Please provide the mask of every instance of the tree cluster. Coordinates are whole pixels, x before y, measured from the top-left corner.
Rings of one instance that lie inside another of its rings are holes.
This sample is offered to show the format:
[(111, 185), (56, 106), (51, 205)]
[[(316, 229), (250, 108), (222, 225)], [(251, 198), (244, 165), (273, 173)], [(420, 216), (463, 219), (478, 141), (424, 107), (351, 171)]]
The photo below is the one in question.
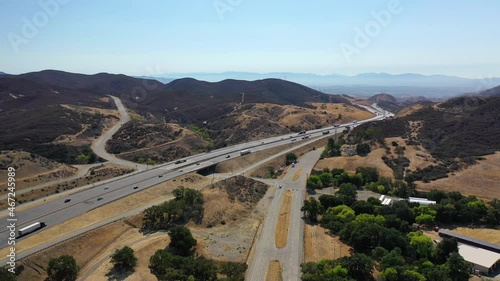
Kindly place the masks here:
[(341, 147), (344, 143), (343, 139), (337, 142), (332, 138), (329, 138), (326, 146), (324, 150), (321, 155), (321, 158), (325, 158), (341, 156)]
[(379, 177), (378, 171), (374, 168), (366, 167), (358, 167), (354, 175), (350, 175), (343, 169), (335, 168), (331, 170), (325, 168), (322, 172), (311, 175), (308, 179), (306, 185), (307, 188), (310, 192), (316, 189), (321, 189), (327, 187), (334, 186), (339, 187), (343, 184), (352, 184), (357, 187), (361, 187), (367, 183), (373, 181), (377, 181)]
[(342, 241), (351, 246), (356, 254), (364, 259), (363, 265), (370, 265), (362, 270), (364, 275), (357, 275), (361, 267), (354, 265), (349, 266), (352, 261), (348, 259), (304, 264), (302, 270), (307, 280), (372, 280), (371, 273), (375, 265), (381, 273), (381, 280), (424, 280), (449, 281), (454, 280), (467, 281), (470, 275), (470, 264), (464, 261), (458, 253), (456, 240), (446, 239), (435, 247), (431, 239), (419, 232), (413, 232), (409, 226), (415, 219), (415, 215), (433, 213), (429, 207), (410, 207), (406, 201), (398, 201), (390, 206), (381, 206), (377, 199), (367, 201), (356, 201), (350, 205), (340, 205), (327, 207), (336, 196), (322, 195), (319, 202), (326, 210), (320, 220), (321, 225), (340, 237)]
[(160, 205), (153, 206), (144, 210), (143, 224), (143, 228), (147, 230), (169, 229), (174, 226), (192, 221), (199, 223), (203, 216), (204, 208), (203, 206), (204, 202), (202, 193), (196, 190), (182, 187), (178, 187), (172, 192), (175, 197), (173, 200), (167, 201)]

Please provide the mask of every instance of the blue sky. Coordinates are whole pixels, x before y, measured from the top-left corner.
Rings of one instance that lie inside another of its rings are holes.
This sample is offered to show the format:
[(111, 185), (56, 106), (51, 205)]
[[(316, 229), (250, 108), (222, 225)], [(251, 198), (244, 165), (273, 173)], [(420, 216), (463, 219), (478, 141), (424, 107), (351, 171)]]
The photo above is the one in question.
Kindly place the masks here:
[[(88, 74), (101, 72), (120, 73), (131, 75), (155, 75), (166, 73), (244, 71), (255, 72), (300, 72), (324, 74), (336, 73), (350, 75), (369, 72), (444, 74), (466, 77), (500, 77), (500, 16), (500, 0), (480, 1), (450, 0), (434, 1), (389, 0), (343, 1), (321, 0), (314, 1), (296, 0), (200, 0), (130, 1), (110, 0), (106, 1), (86, 0), (1, 0), (0, 5), (0, 71), (17, 74), (45, 69), (57, 69)], [(356, 41), (356, 37), (365, 37), (364, 41)], [(378, 19), (374, 14), (387, 15)], [(48, 3), (49, 9), (45, 9), (43, 3)]]

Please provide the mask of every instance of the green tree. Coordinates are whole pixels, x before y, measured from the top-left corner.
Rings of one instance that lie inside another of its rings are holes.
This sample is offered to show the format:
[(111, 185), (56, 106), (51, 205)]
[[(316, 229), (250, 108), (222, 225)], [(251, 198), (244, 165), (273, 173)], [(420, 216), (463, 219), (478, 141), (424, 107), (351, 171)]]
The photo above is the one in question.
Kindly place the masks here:
[(0, 280), (5, 281), (14, 281), (16, 280), (16, 276), (15, 274), (8, 271), (9, 270), (3, 267), (0, 267)]
[(383, 281), (399, 281), (398, 271), (395, 269), (390, 267), (388, 268), (387, 268), (381, 273), (381, 277)]
[(469, 280), (471, 273), (471, 264), (463, 259), (463, 257), (457, 252), (453, 252), (448, 259), (447, 263), (446, 263), (449, 269), (449, 275), (452, 279), (454, 281), (465, 281)]
[(365, 143), (361, 143), (356, 145), (356, 153), (360, 156), (364, 157), (368, 155), (371, 152), (370, 145)]
[(436, 263), (441, 264), (445, 263), (450, 254), (454, 252), (458, 252), (458, 244), (456, 239), (452, 238), (453, 239), (447, 238), (443, 238), (439, 244), (435, 247), (433, 254), (433, 259)]
[(48, 275), (50, 280), (57, 281), (71, 281), (76, 280), (79, 271), (79, 267), (76, 263), (76, 261), (72, 256), (68, 255), (63, 255), (56, 258), (50, 259), (47, 270)]
[(355, 200), (357, 195), (357, 189), (355, 185), (348, 183), (345, 183), (341, 184), (337, 192), (336, 193), (337, 195), (341, 195), (346, 196)]
[(324, 211), (323, 207), (314, 197), (310, 197), (309, 200), (304, 200), (304, 204), (301, 209), (302, 213), (303, 211), (307, 217), (310, 221), (317, 222), (317, 216)]
[(355, 173), (357, 174), (361, 174), (363, 179), (364, 184), (373, 182), (377, 182), (379, 178), (379, 174), (377, 169), (372, 167), (357, 167)]
[(75, 158), (77, 159), (75, 159), (78, 164), (88, 164), (89, 162), (89, 156), (88, 156), (84, 154), (80, 154)]
[(432, 251), (433, 244), (432, 239), (422, 234), (422, 232), (410, 232), (407, 236), (410, 240), (410, 245), (414, 247), (419, 255), (423, 257), (429, 257)]
[(395, 248), (386, 255), (386, 256), (382, 257), (380, 265), (380, 269), (384, 270), (388, 268), (394, 268), (405, 265), (407, 263), (401, 253), (401, 251), (399, 248)]
[(170, 229), (169, 234), (171, 241), (169, 245), (169, 249), (175, 254), (182, 256), (191, 256), (194, 252), (193, 248), (197, 245), (197, 241), (193, 237), (190, 231), (187, 227), (183, 226), (178, 226)]
[(316, 175), (313, 175), (309, 177), (307, 181), (306, 186), (308, 190), (322, 189), (323, 188), (323, 184), (321, 181), (320, 177)]
[(431, 226), (435, 224), (435, 217), (431, 215), (427, 214), (421, 214), (423, 215), (418, 215), (415, 219), (416, 223), (423, 225)]
[(438, 281), (452, 281), (452, 280), (449, 275), (449, 270), (446, 264), (442, 264), (444, 265), (439, 265), (427, 271), (426, 276), (427, 280)]
[(111, 261), (114, 265), (119, 271), (133, 271), (135, 266), (137, 265), (137, 259), (134, 254), (134, 250), (128, 246), (124, 246), (123, 248), (115, 250), (114, 254), (111, 257)]
[(330, 173), (326, 172), (323, 173), (319, 175), (320, 180), (325, 188), (332, 185), (333, 183), (333, 177)]
[(473, 222), (478, 222), (483, 220), (486, 216), (488, 210), (485, 204), (482, 200), (475, 200), (477, 201), (469, 202), (467, 204), (467, 208), (472, 215), (472, 218)]
[(228, 263), (223, 263), (220, 267), (220, 273), (225, 274), (228, 280), (229, 281), (244, 281), (244, 276), (248, 266), (247, 265), (246, 263), (226, 262)]
[(285, 159), (286, 157), (285, 161), (286, 165), (290, 165), (290, 164), (295, 162), (297, 161), (297, 157), (295, 153), (288, 153), (287, 155), (286, 153)]
[(373, 205), (366, 201), (360, 200), (359, 200), (352, 204), (351, 207), (355, 212), (358, 215), (363, 213), (368, 214), (373, 214), (375, 209)]
[(152, 160), (154, 159), (148, 158), (147, 157), (146, 163), (147, 165), (151, 165), (152, 166), (156, 165), (156, 161)]
[(355, 253), (355, 254), (349, 257), (343, 257), (339, 259), (339, 262), (342, 267), (347, 268), (349, 273), (349, 276), (356, 280), (370, 280), (372, 276), (374, 264), (373, 260), (369, 256), (362, 254)]
[(411, 270), (407, 270), (403, 273), (403, 277), (405, 281), (426, 281), (427, 279), (422, 275), (416, 271)]

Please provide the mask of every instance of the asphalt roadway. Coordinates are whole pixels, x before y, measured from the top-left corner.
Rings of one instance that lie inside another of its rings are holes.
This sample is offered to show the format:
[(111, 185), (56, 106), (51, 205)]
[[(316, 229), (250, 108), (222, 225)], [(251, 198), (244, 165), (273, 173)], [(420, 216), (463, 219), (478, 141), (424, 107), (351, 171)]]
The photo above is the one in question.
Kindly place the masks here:
[(121, 117), (118, 123), (111, 128), (103, 134), (95, 141), (93, 142), (91, 147), (94, 152), (100, 157), (109, 161), (113, 163), (128, 167), (142, 171), (147, 169), (146, 165), (139, 164), (122, 159), (119, 158), (114, 155), (107, 152), (106, 149), (106, 142), (119, 130), (121, 126), (130, 121), (130, 117), (126, 109), (123, 105), (120, 99), (114, 96), (110, 96), (114, 101), (116, 105)]
[[(306, 180), (314, 165), (318, 160), (323, 151), (317, 150), (308, 153), (301, 157), (300, 162), (288, 171), (284, 179), (278, 182), (283, 188), (277, 188), (264, 220), (263, 227), (254, 245), (255, 251), (249, 264), (249, 268), (246, 276), (246, 280), (266, 280), (266, 275), (269, 263), (273, 260), (279, 260), (281, 267), (283, 280), (300, 280), (300, 265), (303, 261), (303, 238), (304, 222), (302, 216), (301, 208), (305, 197), (306, 189)], [(288, 236), (287, 243), (284, 248), (277, 248), (275, 242), (275, 232), (278, 221), (281, 204), (284, 194), (287, 190), (291, 190), (292, 194), (292, 198)], [(300, 173), (298, 177), (294, 180), (296, 173)]]
[[(16, 226), (16, 231), (35, 222), (45, 222), (48, 228), (80, 215), (93, 209), (165, 181), (196, 170), (240, 156), (240, 150), (249, 149), (253, 152), (280, 146), (295, 142), (312, 142), (314, 138), (328, 137), (330, 134), (321, 133), (327, 130), (331, 133), (336, 130), (342, 130), (348, 126), (354, 127), (362, 123), (383, 119), (383, 115), (378, 115), (372, 118), (354, 123), (341, 125), (335, 128), (331, 127), (308, 131), (306, 134), (300, 135), (294, 133), (236, 145), (180, 159), (183, 163), (177, 164), (170, 162), (145, 171), (104, 184), (52, 201), (43, 204), (21, 212), (15, 212)], [(7, 210), (0, 217), (0, 248), (6, 248), (9, 235), (7, 227), (12, 221), (6, 221), (10, 218), (6, 216)], [(17, 256), (18, 259), (23, 258), (22, 254)], [(301, 139), (305, 136), (309, 136), (309, 139)], [(36, 232), (27, 235), (37, 235)], [(17, 238), (18, 241), (24, 238)], [(228, 154), (231, 158), (226, 158)], [(372, 113), (376, 111), (371, 109)]]

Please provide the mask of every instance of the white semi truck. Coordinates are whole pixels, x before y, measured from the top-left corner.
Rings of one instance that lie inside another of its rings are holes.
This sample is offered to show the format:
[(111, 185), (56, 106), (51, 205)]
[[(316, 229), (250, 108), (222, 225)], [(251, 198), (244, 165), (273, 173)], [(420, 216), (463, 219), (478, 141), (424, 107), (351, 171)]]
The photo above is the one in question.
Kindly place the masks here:
[(43, 222), (37, 222), (25, 227), (18, 230), (18, 235), (20, 236), (28, 234), (42, 228), (46, 226), (47, 225)]
[(241, 151), (240, 152), (241, 157), (242, 156), (248, 154), (252, 153), (251, 152), (250, 150), (246, 149)]

